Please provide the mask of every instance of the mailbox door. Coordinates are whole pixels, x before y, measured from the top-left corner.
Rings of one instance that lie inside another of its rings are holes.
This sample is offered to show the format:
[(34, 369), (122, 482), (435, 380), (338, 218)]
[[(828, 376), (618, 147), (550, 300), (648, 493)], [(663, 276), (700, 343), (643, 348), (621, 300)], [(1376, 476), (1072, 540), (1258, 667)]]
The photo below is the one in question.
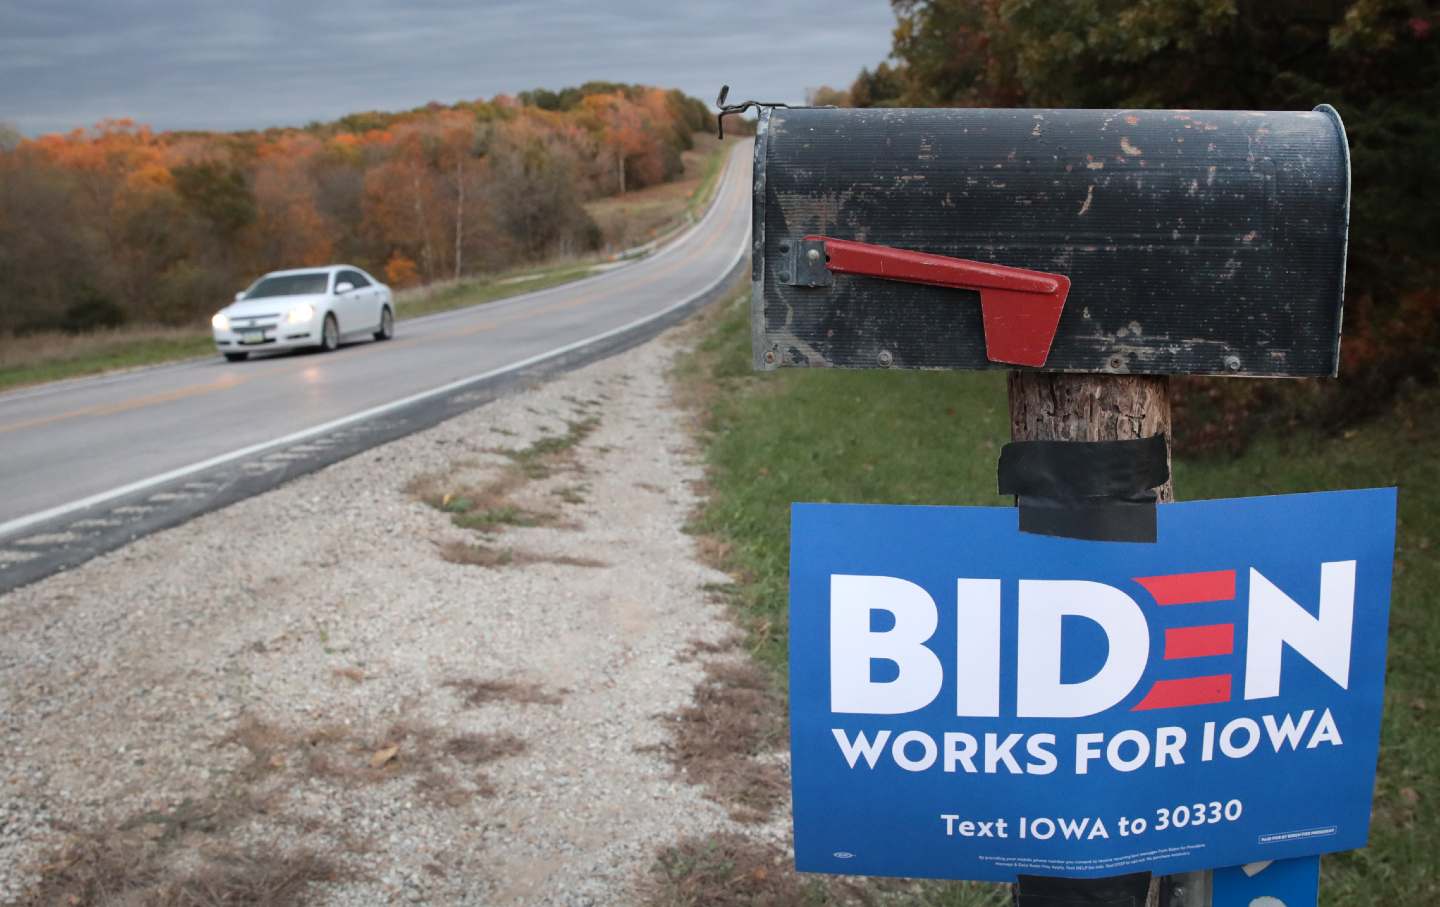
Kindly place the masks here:
[(798, 277), (796, 256), (807, 236), (822, 236), (1063, 275), (1071, 285), (1044, 369), (1057, 371), (1288, 376), (1333, 376), (1338, 362), (1349, 195), (1348, 152), (1343, 127), (1332, 108), (1306, 112), (988, 109), (776, 109), (762, 112), (755, 151), (754, 345), (757, 368), (799, 367), (976, 369), (1014, 367), (988, 360), (976, 292), (837, 273), (817, 287)]

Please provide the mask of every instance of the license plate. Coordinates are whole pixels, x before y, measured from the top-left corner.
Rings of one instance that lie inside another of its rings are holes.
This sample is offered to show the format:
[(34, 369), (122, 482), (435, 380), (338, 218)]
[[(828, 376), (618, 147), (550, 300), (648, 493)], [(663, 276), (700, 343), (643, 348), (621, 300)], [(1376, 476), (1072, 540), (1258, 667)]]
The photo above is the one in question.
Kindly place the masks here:
[(240, 343), (245, 344), (258, 344), (264, 342), (264, 331), (254, 331), (252, 332), (243, 332), (240, 336)]

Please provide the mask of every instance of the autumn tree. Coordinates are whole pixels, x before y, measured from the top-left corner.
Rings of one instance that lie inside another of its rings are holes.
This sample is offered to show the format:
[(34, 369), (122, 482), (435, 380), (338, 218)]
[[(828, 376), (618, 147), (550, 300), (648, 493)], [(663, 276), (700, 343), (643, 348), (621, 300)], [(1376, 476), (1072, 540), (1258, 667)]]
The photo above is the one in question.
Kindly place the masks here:
[(174, 186), (179, 196), (196, 214), (205, 219), (218, 238), (224, 241), (232, 240), (256, 219), (255, 198), (244, 173), (234, 166), (211, 161), (175, 166), (173, 173)]
[(599, 126), (600, 144), (612, 161), (616, 192), (623, 194), (627, 191), (627, 173), (632, 159), (646, 153), (650, 146), (645, 128), (645, 116), (642, 110), (623, 96), (617, 93), (588, 95), (584, 100), (585, 109)]
[(873, 70), (863, 67), (846, 94), (849, 106), (864, 108), (875, 107), (898, 106), (906, 90), (906, 83), (901, 70), (893, 67), (888, 62), (881, 62)]
[(600, 240), (598, 230), (581, 205), (583, 164), (574, 137), (531, 116), (513, 120), (497, 128), (488, 149), (493, 201), (496, 219), (511, 239), (518, 258), (531, 261), (547, 254), (570, 254), (598, 247)]
[(252, 260), (256, 271), (324, 264), (330, 260), (333, 247), (334, 225), (320, 212), (316, 203), (316, 184), (305, 166), (305, 158), (316, 150), (313, 139), (297, 137), (268, 148), (257, 164), (254, 177), (254, 194), (257, 214), (251, 233)]
[(105, 292), (97, 266), (108, 250), (103, 230), (88, 218), (74, 174), (58, 166), (32, 146), (0, 155), (0, 325), (13, 333), (60, 328), (66, 311), (80, 300)]

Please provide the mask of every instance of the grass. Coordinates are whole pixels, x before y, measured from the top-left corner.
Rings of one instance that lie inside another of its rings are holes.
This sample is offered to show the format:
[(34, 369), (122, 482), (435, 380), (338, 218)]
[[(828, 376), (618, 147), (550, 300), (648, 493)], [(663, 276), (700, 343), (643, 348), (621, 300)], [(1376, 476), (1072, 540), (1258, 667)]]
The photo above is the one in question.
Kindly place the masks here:
[(694, 528), (719, 539), (728, 566), (742, 578), (736, 591), (756, 655), (784, 682), (789, 509), (791, 501), (1009, 504), (994, 493), (995, 459), (1008, 427), (1003, 375), (991, 374), (790, 370), (758, 376), (751, 371), (747, 309), (742, 301), (723, 310), (694, 354), (679, 365), (679, 378), (706, 413), (706, 453), (714, 492)]
[(129, 329), (103, 330), (81, 335), (50, 332), (22, 336), (0, 335), (0, 390), (21, 386), (184, 359), (205, 354), (215, 349), (209, 332), (192, 328), (144, 327)]
[[(789, 505), (793, 501), (1009, 505), (994, 492), (998, 447), (1009, 436), (1004, 378), (998, 373), (921, 373), (788, 370), (764, 375), (751, 373), (746, 306), (739, 300), (712, 315), (698, 349), (677, 368), (683, 393), (701, 414), (711, 496), (693, 525), (738, 581), (731, 595), (754, 653), (783, 687), (785, 666)], [(1390, 485), (1401, 487), (1385, 714), (1370, 847), (1323, 859), (1322, 902), (1331, 906), (1440, 902), (1440, 724), (1429, 710), (1440, 709), (1440, 674), (1433, 663), (1440, 648), (1440, 563), (1434, 555), (1440, 526), (1440, 388), (1415, 388), (1382, 415), (1342, 436), (1290, 431), (1261, 438), (1237, 458), (1176, 461), (1174, 482), (1181, 500)], [(916, 896), (925, 903), (956, 903), (957, 889), (924, 890)]]
[(482, 304), (550, 288), (582, 279), (594, 273), (593, 264), (576, 264), (572, 262), (545, 269), (503, 274), (492, 277), (477, 278), (439, 284), (399, 293), (396, 302), (397, 318), (410, 318)]
[(728, 147), (718, 141), (704, 159), (700, 183), (692, 193), (688, 205), (688, 211), (692, 219), (699, 217), (712, 198), (720, 176)]

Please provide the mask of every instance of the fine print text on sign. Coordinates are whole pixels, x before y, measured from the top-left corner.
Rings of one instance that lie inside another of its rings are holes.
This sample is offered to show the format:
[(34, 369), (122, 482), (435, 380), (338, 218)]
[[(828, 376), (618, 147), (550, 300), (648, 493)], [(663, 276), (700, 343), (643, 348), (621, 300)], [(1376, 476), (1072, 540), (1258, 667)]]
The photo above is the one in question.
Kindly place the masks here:
[(1171, 873), (1356, 848), (1365, 844), (1378, 744), (1395, 520), (1394, 488), (1184, 503), (1159, 507), (1159, 538), (1154, 544), (1081, 541), (1019, 533), (1015, 509), (795, 504), (792, 515), (790, 665), (796, 862), (803, 871), (1011, 881), (1019, 874), (1102, 876), (1142, 870)]

